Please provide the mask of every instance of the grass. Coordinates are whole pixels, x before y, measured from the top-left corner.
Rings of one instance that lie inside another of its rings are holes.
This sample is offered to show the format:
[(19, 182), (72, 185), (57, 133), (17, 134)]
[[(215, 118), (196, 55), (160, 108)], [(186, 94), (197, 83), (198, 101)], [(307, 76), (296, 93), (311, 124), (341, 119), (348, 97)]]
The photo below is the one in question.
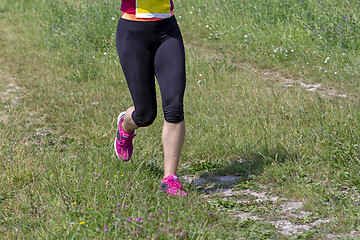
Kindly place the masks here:
[[(195, 39), (203, 45), (211, 45), (213, 50), (220, 50), (231, 55), (234, 61), (244, 61), (253, 63), (260, 67), (271, 68), (295, 76), (344, 88), (348, 92), (359, 88), (358, 73), (359, 59), (357, 58), (360, 33), (357, 12), (360, 3), (352, 1), (282, 1), (276, 0), (265, 2), (257, 1), (208, 1), (182, 2), (181, 19), (184, 23), (185, 35), (189, 29), (190, 39)], [(192, 31), (195, 27), (198, 31)]]
[[(153, 125), (139, 131), (135, 141), (136, 149), (131, 163), (125, 164), (116, 161), (112, 148), (117, 114), (132, 103), (117, 59), (113, 33), (120, 14), (118, 1), (50, 1), (4, 1), (0, 5), (1, 38), (1, 95), (11, 82), (22, 88), (15, 95), (18, 103), (11, 106), (4, 97), (0, 103), (7, 118), (0, 122), (1, 169), (0, 176), (0, 238), (99, 239), (117, 238), (194, 239), (285, 239), (290, 238), (278, 232), (273, 224), (249, 219), (237, 219), (227, 213), (233, 209), (271, 215), (275, 209), (271, 204), (251, 202), (243, 205), (232, 199), (206, 201), (201, 190), (185, 184), (190, 196), (185, 199), (170, 199), (157, 190), (162, 176), (161, 112)], [(241, 177), (236, 188), (258, 189), (260, 183), (282, 198), (304, 200), (304, 208), (313, 213), (305, 222), (318, 218), (328, 218), (332, 221), (303, 234), (294, 234), (292, 238), (318, 239), (326, 238), (327, 234), (359, 232), (359, 144), (360, 140), (359, 77), (359, 20), (356, 16), (360, 5), (354, 1), (256, 1), (196, 1), (176, 2), (176, 14), (184, 36), (187, 58), (187, 86), (185, 100), (185, 111), (187, 134), (179, 175), (235, 174)], [(348, 95), (347, 99), (306, 91), (298, 85), (287, 89), (277, 78), (264, 78), (264, 71), (274, 72), (312, 83), (319, 83)]]

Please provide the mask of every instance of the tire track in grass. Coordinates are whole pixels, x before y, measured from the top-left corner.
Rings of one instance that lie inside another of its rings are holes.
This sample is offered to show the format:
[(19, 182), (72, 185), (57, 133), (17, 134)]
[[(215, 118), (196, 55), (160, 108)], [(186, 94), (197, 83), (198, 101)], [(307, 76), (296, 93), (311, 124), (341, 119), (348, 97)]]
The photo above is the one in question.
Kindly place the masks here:
[[(317, 93), (322, 97), (332, 97), (345, 98), (352, 97), (352, 94), (345, 93), (339, 90), (329, 86), (319, 83), (314, 82), (310, 82), (304, 79), (299, 78), (289, 75), (285, 75), (275, 70), (271, 69), (264, 69), (260, 68), (253, 63), (243, 62), (239, 62), (228, 60), (235, 57), (231, 54), (221, 53), (217, 50), (214, 50), (208, 47), (198, 45), (198, 44), (193, 41), (185, 41), (185, 47), (194, 51), (205, 58), (218, 59), (226, 59), (227, 64), (230, 64), (244, 71), (248, 71), (252, 72), (257, 75), (257, 77), (266, 81), (273, 81), (277, 83), (282, 87), (287, 88), (299, 87), (303, 89), (308, 92), (313, 92)], [(353, 97), (357, 98), (360, 96), (355, 96)]]
[[(319, 83), (307, 83), (303, 80), (301, 79), (297, 79), (293, 77), (287, 77), (277, 72), (266, 70), (268, 71), (260, 71), (260, 75), (261, 73), (264, 80), (274, 80), (278, 82), (284, 87), (289, 88), (299, 86), (305, 90), (309, 92), (314, 92), (318, 93), (322, 97), (332, 96), (342, 98), (347, 98), (348, 94), (344, 93), (340, 93), (340, 91), (329, 87)], [(258, 71), (260, 70), (256, 70), (254, 71)]]

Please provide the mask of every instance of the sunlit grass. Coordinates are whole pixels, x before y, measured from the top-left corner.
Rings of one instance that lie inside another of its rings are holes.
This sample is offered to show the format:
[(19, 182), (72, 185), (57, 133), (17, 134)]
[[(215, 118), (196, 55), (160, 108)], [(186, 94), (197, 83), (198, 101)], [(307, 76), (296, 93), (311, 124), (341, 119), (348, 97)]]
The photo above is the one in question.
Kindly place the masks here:
[(237, 1), (202, 1), (182, 2), (178, 15), (182, 15), (179, 20), (183, 25), (184, 33), (189, 35), (189, 41), (195, 40), (203, 45), (209, 45), (214, 52), (220, 50), (224, 53), (231, 53), (236, 61), (243, 61), (252, 62), (264, 67), (270, 67), (291, 75), (305, 78), (314, 82), (321, 82), (353, 92), (360, 88), (358, 79), (359, 69), (358, 47), (360, 42), (360, 29), (358, 16), (359, 2), (353, 1), (335, 1), (295, 0), (283, 2), (278, 0), (268, 1)]
[[(185, 184), (189, 197), (185, 199), (169, 199), (159, 191), (163, 162), (161, 142), (162, 111), (153, 125), (137, 132), (133, 160), (126, 164), (117, 161), (112, 148), (118, 113), (130, 106), (131, 100), (117, 58), (113, 35), (119, 15), (119, 1), (93, 1), (86, 4), (82, 1), (43, 2), (7, 1), (8, 5), (1, 5), (1, 24), (8, 27), (0, 39), (5, 50), (0, 57), (5, 60), (4, 69), (16, 76), (16, 83), (25, 89), (18, 104), (6, 110), (7, 120), (0, 122), (1, 146), (0, 238), (85, 238), (106, 239), (110, 238), (207, 239), (286, 239), (271, 224), (253, 221), (240, 221), (230, 218), (221, 206), (226, 206), (226, 201), (216, 207), (206, 202), (201, 192)], [(359, 31), (356, 16), (357, 2), (345, 9), (342, 3), (309, 1), (268, 2), (250, 1), (179, 1), (176, 6), (176, 15), (184, 34), (187, 57), (187, 86), (185, 100), (185, 111), (187, 134), (179, 174), (236, 174), (245, 182), (257, 182), (271, 187), (274, 194), (306, 201), (306, 208), (334, 221), (308, 234), (315, 238), (331, 232), (359, 231), (359, 141), (360, 137), (358, 91), (358, 60), (356, 50), (359, 46), (359, 37), (350, 38), (352, 32)], [(320, 81), (328, 86), (353, 93), (350, 98), (338, 98), (305, 91), (299, 87), (286, 88), (277, 81), (265, 78), (253, 68), (267, 68), (305, 78), (311, 82)], [(341, 39), (329, 40), (333, 35), (318, 31), (336, 28), (336, 21), (348, 22), (355, 30), (341, 28)], [(321, 11), (320, 19), (313, 18)]]

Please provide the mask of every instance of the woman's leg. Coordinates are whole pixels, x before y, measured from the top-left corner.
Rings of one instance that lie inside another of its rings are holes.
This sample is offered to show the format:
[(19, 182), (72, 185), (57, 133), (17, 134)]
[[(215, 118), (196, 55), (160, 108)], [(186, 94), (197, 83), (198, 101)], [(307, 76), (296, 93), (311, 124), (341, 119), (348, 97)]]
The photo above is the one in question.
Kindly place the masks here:
[(165, 120), (163, 127), (162, 139), (164, 151), (164, 177), (171, 175), (176, 175), (180, 158), (182, 148), (185, 136), (185, 129), (183, 109), (183, 100), (186, 82), (185, 67), (185, 55), (183, 43), (180, 31), (174, 18), (167, 20), (171, 23), (166, 28), (165, 34), (166, 36), (160, 45), (156, 52), (154, 61), (155, 65), (155, 71), (161, 92), (162, 104)]
[(140, 127), (150, 126), (156, 117), (157, 106), (156, 99), (154, 71), (154, 54), (151, 46), (154, 45), (154, 32), (147, 30), (152, 28), (153, 24), (150, 22), (136, 22), (120, 19), (116, 34), (116, 45), (124, 75), (133, 100), (134, 107), (129, 108), (126, 113), (123, 126), (125, 131), (134, 130)]
[(128, 109), (125, 113), (121, 113), (118, 117), (118, 127), (116, 137), (114, 143), (114, 148), (116, 153), (120, 160), (125, 161), (129, 161), (133, 152), (133, 148), (132, 139), (135, 137), (134, 130), (140, 127), (144, 127), (150, 125), (156, 117), (156, 102), (155, 83), (153, 61), (154, 54), (151, 46), (154, 44), (154, 32), (148, 31), (152, 27), (152, 23), (135, 22), (122, 19), (119, 22), (116, 35), (116, 43), (121, 65), (126, 79), (127, 84), (131, 94), (134, 106)]
[(135, 109), (133, 106), (129, 108), (128, 108), (124, 117), (124, 122), (123, 120), (122, 126), (126, 133), (131, 133), (135, 130), (139, 128), (140, 127), (136, 125), (132, 118), (132, 114)]
[(171, 175), (176, 175), (180, 158), (182, 148), (185, 136), (185, 126), (184, 121), (177, 123), (171, 123), (164, 121), (162, 136), (162, 139), (164, 151), (164, 177)]

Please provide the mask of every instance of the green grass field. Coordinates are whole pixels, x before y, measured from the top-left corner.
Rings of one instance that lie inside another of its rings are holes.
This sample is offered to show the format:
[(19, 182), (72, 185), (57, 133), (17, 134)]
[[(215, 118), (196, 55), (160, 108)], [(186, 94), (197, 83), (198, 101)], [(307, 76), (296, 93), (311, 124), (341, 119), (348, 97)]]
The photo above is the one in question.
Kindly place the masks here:
[[(178, 175), (210, 180), (205, 184), (197, 185), (183, 182), (189, 196), (183, 199), (165, 196), (159, 189), (163, 166), (161, 131), (163, 116), (161, 110), (152, 126), (137, 131), (134, 155), (130, 163), (119, 162), (113, 151), (117, 114), (131, 105), (131, 100), (117, 56), (114, 36), (120, 13), (120, 1), (108, 0), (77, 1), (5, 0), (0, 2), (0, 159), (0, 239), (360, 239), (360, 233), (360, 40), (360, 2), (332, 0), (245, 1), (229, 0), (175, 0), (175, 13), (183, 34), (186, 50), (187, 86), (184, 105), (187, 133)], [(236, 181), (228, 185), (211, 180), (223, 176), (237, 176)], [(302, 205), (289, 214), (283, 207), (295, 202)], [(285, 220), (293, 225), (293, 231), (287, 232), (282, 227)], [(230, 188), (233, 194), (227, 197), (221, 194), (223, 188)], [(158, 93), (158, 108), (161, 109), (161, 99)], [(267, 193), (260, 200), (256, 196)], [(238, 217), (245, 213), (252, 217)]]

